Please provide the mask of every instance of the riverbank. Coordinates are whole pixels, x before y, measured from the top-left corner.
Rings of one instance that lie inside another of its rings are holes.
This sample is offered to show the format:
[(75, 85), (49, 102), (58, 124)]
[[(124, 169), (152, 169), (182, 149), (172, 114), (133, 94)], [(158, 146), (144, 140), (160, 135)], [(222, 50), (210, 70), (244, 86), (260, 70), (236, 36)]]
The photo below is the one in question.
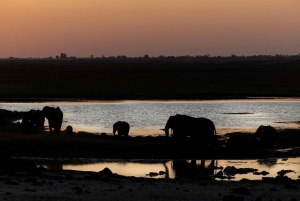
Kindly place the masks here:
[[(300, 156), (300, 150), (298, 149), (300, 142), (299, 130), (295, 129), (288, 129), (279, 131), (278, 140), (275, 147), (267, 149), (258, 144), (253, 141), (253, 133), (230, 133), (221, 136), (217, 135), (214, 145), (206, 146), (200, 145), (191, 141), (188, 137), (185, 141), (177, 142), (172, 138), (167, 139), (163, 136), (153, 137), (150, 136), (144, 137), (139, 136), (126, 138), (104, 134), (97, 134), (81, 132), (73, 133), (73, 137), (67, 137), (66, 131), (62, 131), (60, 137), (50, 135), (47, 131), (42, 135), (21, 133), (17, 130), (14, 132), (0, 131), (0, 153), (5, 156), (14, 157), (24, 157), (79, 158), (119, 159), (209, 159), (213, 158), (220, 159), (230, 158), (243, 159), (268, 158), (273, 157), (279, 157), (283, 158)], [(20, 129), (18, 124), (13, 124), (16, 128)]]

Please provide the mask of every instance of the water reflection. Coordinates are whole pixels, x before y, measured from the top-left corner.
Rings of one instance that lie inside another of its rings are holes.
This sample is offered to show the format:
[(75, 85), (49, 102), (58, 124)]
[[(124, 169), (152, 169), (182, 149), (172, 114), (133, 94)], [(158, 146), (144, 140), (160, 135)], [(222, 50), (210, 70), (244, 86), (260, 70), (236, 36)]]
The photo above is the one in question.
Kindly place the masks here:
[(45, 168), (52, 170), (63, 170), (63, 164), (61, 163), (48, 163), (50, 164), (45, 164)]
[(40, 103), (0, 103), (0, 109), (5, 109), (15, 111), (28, 111), (31, 109), (41, 109), (46, 105), (53, 107), (59, 106), (64, 113), (63, 129), (68, 125), (72, 126), (75, 132), (84, 131), (98, 133), (112, 133), (112, 126), (116, 121), (121, 120), (127, 121), (131, 126), (129, 136), (144, 135), (164, 135), (164, 132), (160, 130), (165, 124), (170, 116), (178, 114), (183, 114), (195, 117), (205, 117), (212, 120), (216, 126), (218, 135), (233, 131), (247, 131), (254, 132), (259, 125), (270, 125), (278, 128), (300, 128), (297, 122), (300, 118), (300, 103), (299, 99), (290, 100), (278, 99), (272, 100), (259, 100), (251, 101), (247, 100), (235, 101), (172, 101), (134, 101), (112, 102), (62, 102)]
[(173, 160), (172, 163), (172, 167), (174, 171), (175, 175), (173, 176), (176, 178), (191, 178), (189, 179), (195, 178), (200, 179), (198, 178), (206, 179), (213, 178), (214, 174), (215, 166), (215, 160), (211, 160), (211, 161), (206, 167), (205, 162), (207, 161), (203, 160), (193, 160), (189, 161), (185, 160)]
[(268, 159), (259, 159), (257, 160), (258, 164), (260, 164), (261, 166), (272, 167), (270, 166), (275, 166), (277, 163), (278, 159), (276, 158), (272, 158)]
[[(249, 168), (257, 169), (257, 172), (268, 171), (267, 177), (276, 177), (278, 172), (282, 170), (292, 170), (292, 172), (285, 175), (290, 178), (296, 180), (300, 174), (300, 158), (285, 158), (283, 159), (268, 159), (246, 160), (157, 160), (153, 161), (140, 160), (134, 161), (108, 160), (93, 162), (66, 162), (54, 163), (50, 161), (46, 162), (46, 161), (38, 163), (37, 166), (44, 166), (45, 168), (58, 170), (66, 170), (89, 171), (98, 172), (107, 167), (114, 173), (126, 176), (162, 178), (172, 179), (181, 178), (214, 179), (214, 176), (223, 169), (230, 166), (234, 166), (236, 169)], [(238, 173), (230, 180), (234, 180), (238, 181), (244, 178), (252, 180), (261, 180), (264, 175), (250, 173), (244, 174)], [(156, 173), (158, 174), (148, 174), (150, 173)], [(161, 171), (164, 174), (159, 174)], [(218, 177), (216, 180), (220, 180)]]

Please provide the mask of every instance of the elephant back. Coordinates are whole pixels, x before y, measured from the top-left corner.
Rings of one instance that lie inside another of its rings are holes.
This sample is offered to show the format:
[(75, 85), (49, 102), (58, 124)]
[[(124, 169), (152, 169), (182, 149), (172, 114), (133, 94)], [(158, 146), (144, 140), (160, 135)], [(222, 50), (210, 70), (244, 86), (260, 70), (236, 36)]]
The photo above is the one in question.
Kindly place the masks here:
[(48, 115), (48, 119), (50, 119), (55, 122), (61, 122), (63, 118), (63, 114), (59, 107), (55, 108), (51, 108), (49, 111)]
[(203, 144), (211, 143), (214, 139), (214, 135), (216, 134), (216, 129), (214, 123), (209, 119), (202, 117), (198, 118), (197, 117), (194, 121), (197, 128), (197, 132), (193, 132), (193, 135), (190, 137), (197, 139), (197, 141)]

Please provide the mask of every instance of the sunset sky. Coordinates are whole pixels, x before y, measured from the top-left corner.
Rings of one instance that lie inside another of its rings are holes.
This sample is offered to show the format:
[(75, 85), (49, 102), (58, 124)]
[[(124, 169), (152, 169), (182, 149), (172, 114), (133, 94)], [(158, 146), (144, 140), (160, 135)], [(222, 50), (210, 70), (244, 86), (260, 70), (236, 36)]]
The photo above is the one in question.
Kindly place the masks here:
[(0, 0), (0, 58), (11, 57), (54, 57), (65, 51), (69, 56), (86, 57), (92, 54), (96, 57), (125, 55), (130, 56), (142, 56), (146, 54), (153, 56), (205, 55), (205, 54), (226, 56), (231, 54), (244, 55), (271, 54), (300, 54), (300, 0), (294, 0), (179, 0)]

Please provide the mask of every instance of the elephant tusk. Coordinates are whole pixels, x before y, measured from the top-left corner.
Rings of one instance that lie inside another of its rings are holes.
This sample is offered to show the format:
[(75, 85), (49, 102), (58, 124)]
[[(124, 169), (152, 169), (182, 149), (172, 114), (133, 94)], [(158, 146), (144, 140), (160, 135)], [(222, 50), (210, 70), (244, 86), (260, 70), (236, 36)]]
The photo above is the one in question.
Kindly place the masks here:
[(159, 130), (165, 131), (165, 129), (161, 129)]

